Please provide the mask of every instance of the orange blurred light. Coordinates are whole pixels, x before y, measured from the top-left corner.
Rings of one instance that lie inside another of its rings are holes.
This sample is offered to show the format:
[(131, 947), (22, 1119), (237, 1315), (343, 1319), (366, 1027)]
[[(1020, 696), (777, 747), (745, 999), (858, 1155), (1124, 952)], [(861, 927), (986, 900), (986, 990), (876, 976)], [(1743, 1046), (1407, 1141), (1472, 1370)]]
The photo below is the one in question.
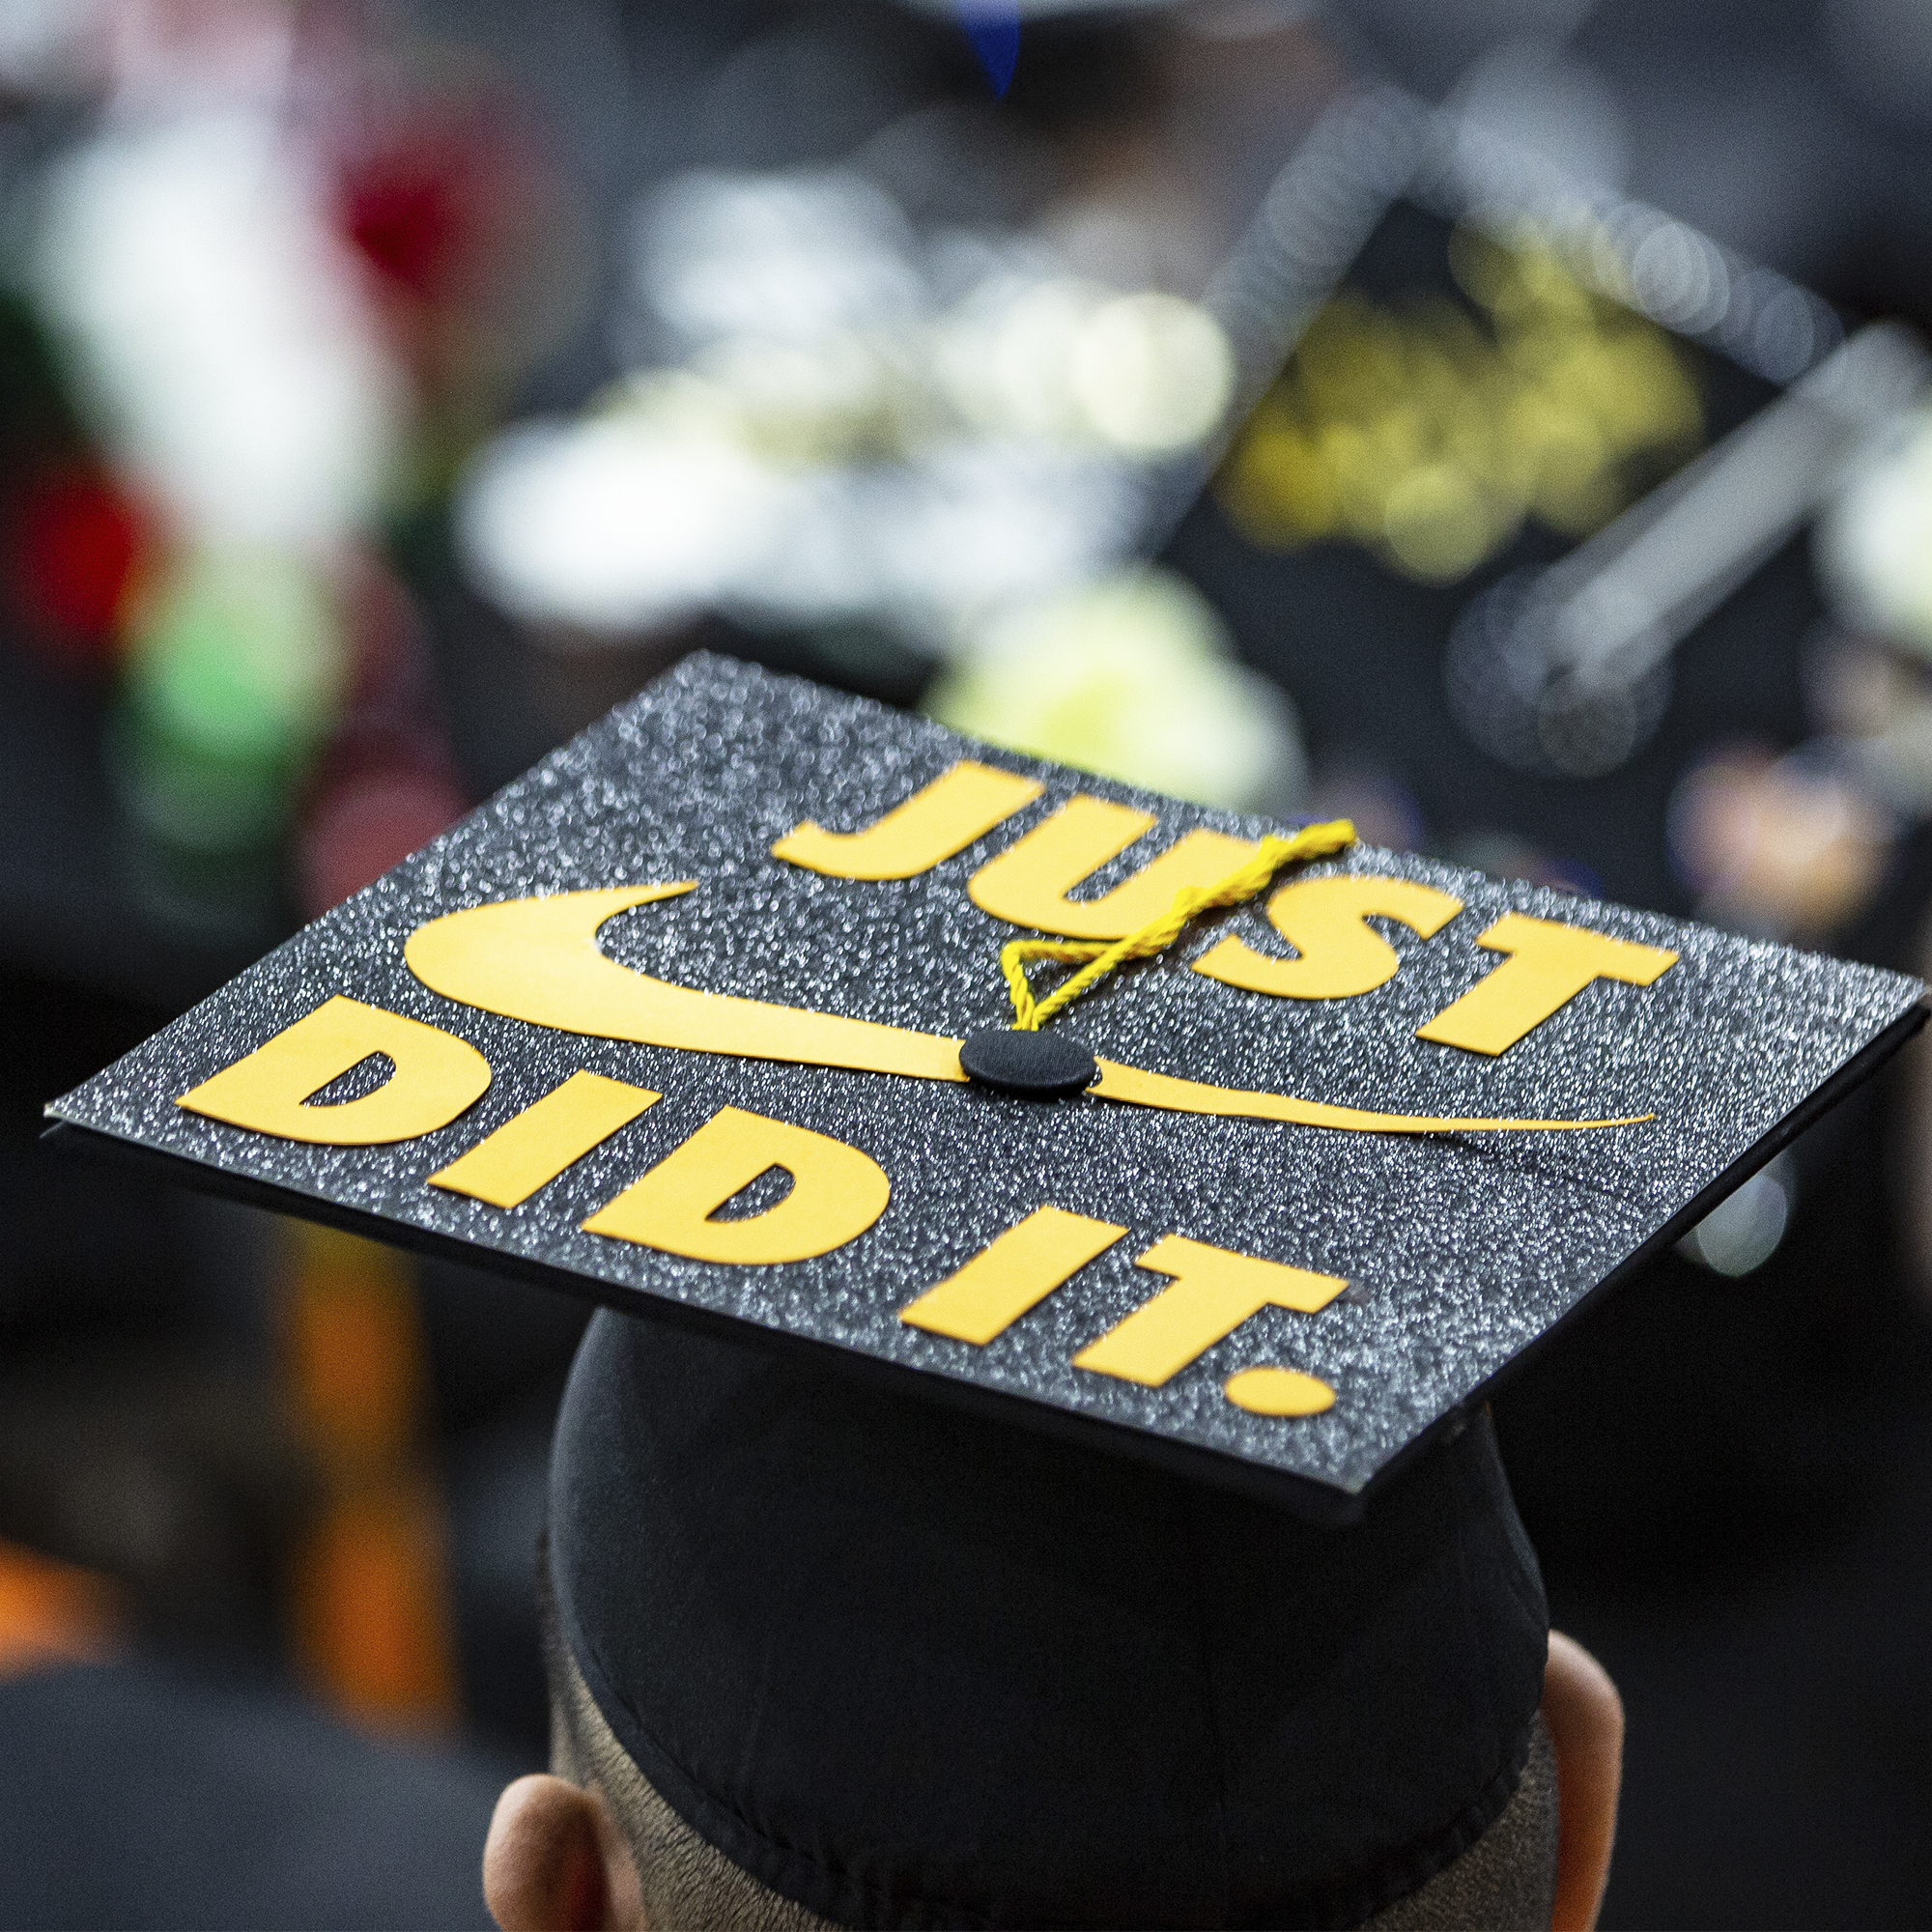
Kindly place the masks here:
[(297, 1411), (326, 1460), (355, 1465), (393, 1458), (409, 1447), (416, 1435), (426, 1389), (419, 1321), (407, 1262), (393, 1251), (357, 1237), (316, 1227), (295, 1227), (298, 1259), (286, 1312), (289, 1387)]
[(409, 1262), (390, 1249), (330, 1229), (293, 1224), (294, 1263), (285, 1306), (287, 1390), (318, 1459), (327, 1494), (297, 1554), (291, 1576), (290, 1627), (298, 1665), (345, 1715), (383, 1728), (439, 1727), (454, 1721), (460, 1709), (443, 1519), (437, 1485), (419, 1448), (428, 1422), (428, 1380), (421, 1325)]
[(438, 1728), (454, 1721), (460, 1708), (446, 1583), (443, 1522), (434, 1484), (424, 1477), (404, 1472), (337, 1496), (326, 1508), (296, 1561), (292, 1622), (298, 1658), (329, 1699), (353, 1718), (385, 1728)]
[(0, 1679), (39, 1668), (111, 1661), (127, 1647), (129, 1618), (120, 1592), (106, 1577), (0, 1541)]

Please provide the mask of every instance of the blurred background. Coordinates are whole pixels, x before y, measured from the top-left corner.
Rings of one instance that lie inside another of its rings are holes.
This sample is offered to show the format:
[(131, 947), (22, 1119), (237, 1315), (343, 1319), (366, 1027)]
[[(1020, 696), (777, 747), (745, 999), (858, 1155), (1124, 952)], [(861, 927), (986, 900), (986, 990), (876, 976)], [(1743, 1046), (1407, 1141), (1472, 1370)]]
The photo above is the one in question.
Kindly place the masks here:
[[(1221, 806), (1353, 817), (1367, 838), (1907, 970), (1924, 970), (1932, 842), (1932, 9), (1918, 0), (1189, 0), (1135, 6), (890, 0), (0, 0), (0, 1923), (480, 1924), (476, 1859), (495, 1790), (547, 1751), (531, 1567), (551, 1418), (583, 1312), (513, 1285), (39, 1151), (40, 1108), (442, 828), (690, 648), (716, 648), (931, 715), (971, 733)], [(1603, 1656), (1630, 1712), (1624, 1811), (1605, 1925), (1918, 1925), (1932, 1905), (1932, 1074), (1920, 1050), (1817, 1127), (1497, 1402), (1506, 1457), (1562, 1623)]]

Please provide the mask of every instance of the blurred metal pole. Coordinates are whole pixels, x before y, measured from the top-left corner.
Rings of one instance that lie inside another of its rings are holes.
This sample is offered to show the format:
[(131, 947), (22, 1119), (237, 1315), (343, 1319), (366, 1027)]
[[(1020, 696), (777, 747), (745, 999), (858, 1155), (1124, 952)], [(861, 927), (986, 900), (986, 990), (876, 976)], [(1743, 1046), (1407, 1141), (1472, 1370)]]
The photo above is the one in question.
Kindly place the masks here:
[(1550, 668), (1569, 672), (1584, 686), (1641, 677), (1788, 539), (1836, 487), (1847, 467), (1913, 403), (1932, 376), (1932, 357), (1914, 330), (1891, 322), (1859, 331), (1775, 402), (1542, 575), (1517, 622), (1540, 634)]
[(1932, 355), (1911, 328), (1891, 322), (1867, 327), (1833, 351), (1777, 399), (1554, 566), (1503, 579), (1464, 609), (1452, 635), (1445, 671), (1451, 706), (1474, 743), (1519, 769), (1582, 778), (1602, 776), (1627, 761), (1656, 730), (1667, 703), (1671, 652), (1802, 526), (1932, 384)]

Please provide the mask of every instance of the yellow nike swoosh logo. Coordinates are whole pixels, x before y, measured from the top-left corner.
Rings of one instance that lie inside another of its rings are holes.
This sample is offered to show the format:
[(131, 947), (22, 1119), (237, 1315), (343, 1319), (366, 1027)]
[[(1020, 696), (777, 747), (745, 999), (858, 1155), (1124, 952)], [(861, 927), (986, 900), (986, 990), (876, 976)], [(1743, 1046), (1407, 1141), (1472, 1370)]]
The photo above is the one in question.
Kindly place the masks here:
[[(808, 1009), (694, 989), (632, 970), (606, 956), (596, 945), (599, 928), (622, 911), (688, 894), (696, 881), (564, 893), (495, 902), (448, 914), (416, 927), (405, 944), (405, 963), (433, 992), (475, 1009), (555, 1030), (655, 1046), (961, 1083), (959, 1039)], [(1179, 1112), (1267, 1120), (1345, 1130), (1407, 1133), (1508, 1129), (1567, 1130), (1634, 1124), (1655, 1117), (1577, 1121), (1419, 1117), (1331, 1105), (1286, 1094), (1223, 1088), (1099, 1060), (1100, 1076), (1089, 1093), (1102, 1099)]]

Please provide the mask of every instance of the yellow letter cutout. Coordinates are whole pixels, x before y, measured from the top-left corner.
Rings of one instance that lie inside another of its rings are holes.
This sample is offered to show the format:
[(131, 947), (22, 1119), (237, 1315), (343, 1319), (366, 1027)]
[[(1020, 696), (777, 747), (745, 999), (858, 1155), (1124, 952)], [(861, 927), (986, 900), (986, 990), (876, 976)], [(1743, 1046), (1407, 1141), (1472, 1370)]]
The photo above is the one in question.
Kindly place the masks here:
[(1096, 898), (1078, 901), (1066, 897), (1076, 885), (1143, 837), (1156, 822), (1153, 815), (1082, 793), (973, 874), (968, 895), (980, 909), (1010, 923), (1067, 938), (1109, 939), (1123, 937), (1167, 910), (1179, 891), (1214, 885), (1256, 854), (1256, 844), (1203, 828), (1189, 832), (1115, 889)]
[(1600, 977), (1641, 987), (1651, 984), (1678, 960), (1677, 952), (1625, 941), (1583, 928), (1511, 912), (1478, 936), (1477, 945), (1510, 955), (1468, 991), (1417, 1030), (1417, 1037), (1492, 1056), (1503, 1054)]
[(1335, 1392), (1328, 1384), (1305, 1373), (1272, 1365), (1262, 1365), (1235, 1373), (1222, 1384), (1227, 1400), (1250, 1412), (1280, 1417), (1298, 1417), (1320, 1413), (1334, 1406)]
[(1031, 1213), (968, 1260), (961, 1268), (900, 1311), (898, 1320), (927, 1332), (980, 1346), (987, 1344), (1124, 1235), (1126, 1229), (1047, 1206)]
[(1380, 986), (1400, 970), (1400, 957), (1387, 941), (1364, 923), (1371, 915), (1397, 921), (1429, 939), (1462, 909), (1463, 902), (1452, 895), (1419, 883), (1390, 876), (1340, 875), (1294, 880), (1273, 895), (1267, 905), (1268, 918), (1298, 956), (1284, 959), (1265, 956), (1236, 936), (1227, 937), (1193, 963), (1193, 971), (1247, 990), (1302, 1000), (1349, 998)]
[[(1348, 1287), (1347, 1281), (1169, 1235), (1137, 1259), (1136, 1266), (1174, 1277), (1173, 1283), (1073, 1358), (1073, 1366), (1149, 1386), (1159, 1387), (1264, 1307), (1277, 1306), (1312, 1314), (1323, 1308)], [(1312, 1413), (1306, 1408), (1280, 1412)]]
[[(891, 1186), (884, 1172), (868, 1155), (830, 1136), (727, 1106), (584, 1224), (584, 1230), (699, 1261), (743, 1264), (776, 1264), (807, 1260), (841, 1247), (874, 1225), (888, 1204)], [(718, 1209), (774, 1166), (792, 1176), (793, 1187), (777, 1205), (739, 1219), (713, 1220)]]
[(659, 1100), (658, 1094), (582, 1069), (511, 1119), (449, 1165), (431, 1177), (428, 1183), (505, 1209), (522, 1203)]
[(808, 819), (772, 846), (772, 855), (807, 869), (845, 879), (878, 881), (915, 877), (954, 855), (1037, 797), (1044, 787), (1034, 780), (965, 759), (866, 828), (853, 834), (829, 833)]
[[(473, 1046), (440, 1028), (338, 995), (176, 1100), (178, 1106), (230, 1125), (304, 1143), (332, 1146), (367, 1146), (412, 1139), (450, 1124), (481, 1096), (491, 1082), (490, 1065)], [(384, 1084), (359, 1098), (334, 1105), (310, 1105), (310, 1097), (365, 1060), (380, 1055), (389, 1059), (393, 1069)]]

